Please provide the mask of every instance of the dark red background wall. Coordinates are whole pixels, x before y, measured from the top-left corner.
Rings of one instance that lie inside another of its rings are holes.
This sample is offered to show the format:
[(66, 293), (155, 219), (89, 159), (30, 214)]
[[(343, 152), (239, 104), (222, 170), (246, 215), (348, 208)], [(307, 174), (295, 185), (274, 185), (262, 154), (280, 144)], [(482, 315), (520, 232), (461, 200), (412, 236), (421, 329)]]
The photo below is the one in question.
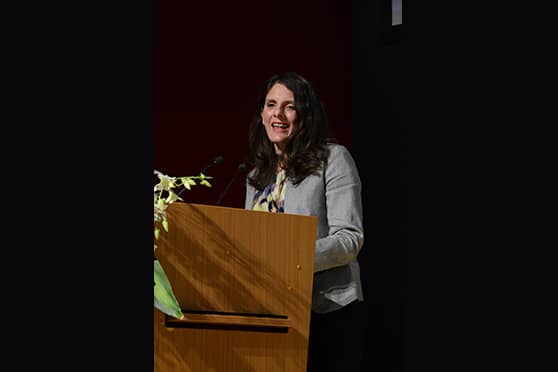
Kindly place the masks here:
[[(239, 165), (246, 158), (248, 125), (254, 112), (258, 95), (265, 80), (274, 73), (289, 70), (296, 71), (311, 81), (325, 103), (334, 132), (339, 141), (350, 148), (352, 119), (351, 40), (351, 2), (327, 1), (320, 0), (269, 2), (256, 1), (228, 2), (188, 2), (173, 0), (159, 0), (155, 2), (154, 77), (155, 98), (154, 168), (173, 176), (196, 175), (216, 156), (221, 155), (226, 159), (223, 163), (208, 170), (207, 174), (213, 177), (213, 188), (197, 187), (182, 194), (187, 202), (214, 204)], [(244, 207), (244, 177), (237, 177), (222, 202), (223, 206)]]

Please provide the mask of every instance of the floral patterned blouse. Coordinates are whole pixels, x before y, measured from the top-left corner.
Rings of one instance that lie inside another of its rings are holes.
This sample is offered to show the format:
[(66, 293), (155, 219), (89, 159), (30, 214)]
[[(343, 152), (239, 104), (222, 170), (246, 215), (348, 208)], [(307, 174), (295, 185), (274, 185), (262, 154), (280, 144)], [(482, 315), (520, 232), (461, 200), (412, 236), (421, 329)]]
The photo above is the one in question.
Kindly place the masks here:
[(255, 196), (255, 202), (252, 210), (280, 213), (284, 213), (284, 203), (286, 174), (285, 170), (282, 170), (277, 173), (275, 181), (267, 186), (262, 191), (258, 191)]

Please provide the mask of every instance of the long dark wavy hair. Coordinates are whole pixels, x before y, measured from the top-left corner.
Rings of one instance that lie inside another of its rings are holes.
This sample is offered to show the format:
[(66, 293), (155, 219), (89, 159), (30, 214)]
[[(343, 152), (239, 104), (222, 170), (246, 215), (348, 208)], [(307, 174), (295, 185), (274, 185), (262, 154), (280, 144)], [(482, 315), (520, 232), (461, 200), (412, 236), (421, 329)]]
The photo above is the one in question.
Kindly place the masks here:
[[(258, 190), (263, 190), (267, 185), (275, 180), (278, 163), (281, 161), (287, 176), (295, 186), (308, 176), (315, 173), (326, 164), (329, 154), (327, 142), (337, 142), (332, 138), (328, 138), (330, 131), (328, 124), (328, 120), (324, 105), (312, 86), (305, 78), (294, 72), (286, 72), (274, 75), (267, 80), (259, 97), (256, 111), (249, 128), (249, 158), (256, 171), (253, 176), (248, 178), (248, 182)], [(266, 97), (269, 91), (276, 83), (281, 83), (293, 92), (298, 123), (296, 131), (283, 152), (281, 160), (276, 153), (272, 142), (268, 139), (265, 128), (262, 122), (261, 114), (264, 107)]]

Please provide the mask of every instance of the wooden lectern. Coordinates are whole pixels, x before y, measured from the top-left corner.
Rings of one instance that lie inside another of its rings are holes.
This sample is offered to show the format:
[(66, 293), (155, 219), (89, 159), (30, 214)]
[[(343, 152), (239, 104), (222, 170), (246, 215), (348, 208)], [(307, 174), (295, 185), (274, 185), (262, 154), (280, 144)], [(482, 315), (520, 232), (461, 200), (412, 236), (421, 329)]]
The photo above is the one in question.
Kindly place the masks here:
[(171, 317), (155, 309), (154, 340), (155, 372), (179, 371), (184, 372), (306, 372), (315, 244), (317, 223), (317, 217), (262, 212), (233, 208), (176, 202), (168, 207), (169, 231), (161, 233), (157, 243), (156, 255), (163, 267), (185, 316), (182, 320)]

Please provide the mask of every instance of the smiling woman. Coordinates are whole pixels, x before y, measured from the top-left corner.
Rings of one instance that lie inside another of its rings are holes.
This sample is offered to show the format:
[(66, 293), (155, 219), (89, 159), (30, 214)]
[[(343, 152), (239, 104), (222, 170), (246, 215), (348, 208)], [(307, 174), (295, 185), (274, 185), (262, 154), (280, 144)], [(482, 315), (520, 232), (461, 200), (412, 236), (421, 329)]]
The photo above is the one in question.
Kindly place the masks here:
[(298, 124), (293, 92), (289, 90), (286, 86), (280, 83), (276, 83), (269, 91), (266, 97), (264, 106), (261, 115), (262, 122), (265, 127), (268, 137), (275, 147), (276, 154), (280, 155), (296, 131)]
[(309, 339), (308, 372), (342, 371), (347, 372), (359, 372), (363, 346), (363, 331), (367, 316), (360, 276), (360, 266), (357, 258), (364, 242), (362, 219), (361, 184), (356, 164), (347, 148), (329, 137), (329, 125), (324, 105), (308, 80), (293, 71), (274, 75), (264, 84), (249, 131), (250, 158), (253, 165), (246, 182), (245, 208), (251, 210), (298, 215), (318, 216), (318, 223), (314, 251), (314, 268)]

